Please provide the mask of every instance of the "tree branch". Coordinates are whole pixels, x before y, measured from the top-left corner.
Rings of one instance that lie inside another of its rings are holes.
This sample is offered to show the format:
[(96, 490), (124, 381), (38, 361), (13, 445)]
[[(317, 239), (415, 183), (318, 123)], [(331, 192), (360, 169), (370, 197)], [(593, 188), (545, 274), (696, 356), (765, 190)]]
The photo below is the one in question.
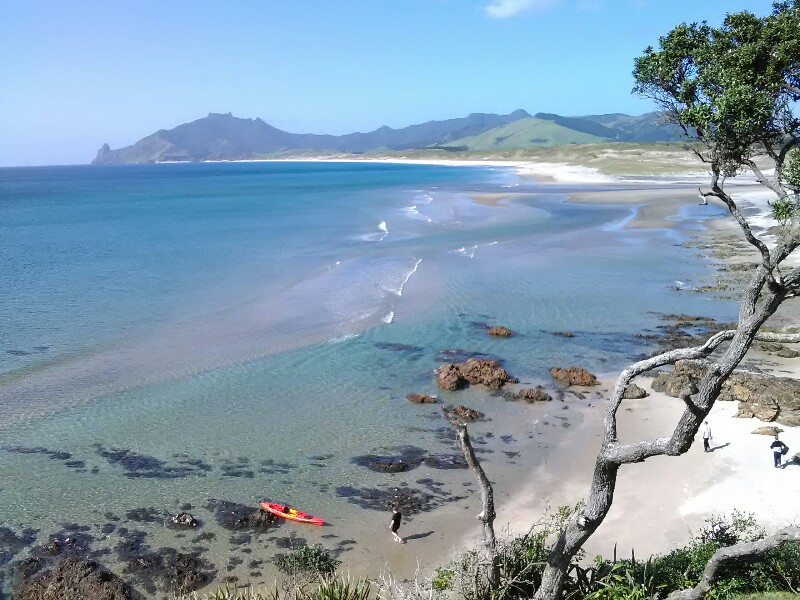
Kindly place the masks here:
[(769, 536), (755, 542), (742, 543), (720, 549), (716, 551), (706, 565), (701, 581), (693, 588), (674, 592), (668, 596), (669, 600), (702, 600), (711, 589), (718, 576), (719, 569), (729, 562), (739, 559), (761, 556), (787, 542), (800, 542), (800, 527), (787, 527)]
[(496, 517), (494, 503), (493, 488), (485, 472), (476, 457), (468, 433), (466, 424), (455, 415), (442, 407), (442, 412), (449, 423), (455, 429), (462, 452), (468, 465), (478, 480), (481, 489), (482, 511), (479, 516), (484, 526), (484, 544), (491, 560), (491, 567), (489, 577), (490, 586), (495, 590), (499, 582), (499, 564), (497, 559), (496, 540), (493, 524)]
[(737, 222), (742, 230), (747, 241), (757, 249), (761, 255), (763, 267), (767, 270), (769, 274), (768, 279), (774, 281), (771, 271), (770, 253), (768, 248), (765, 243), (754, 235), (749, 224), (739, 210), (738, 207), (731, 197), (723, 191), (718, 182), (719, 174), (715, 172), (712, 182), (712, 189), (717, 197), (721, 199), (726, 205), (730, 213)]
[(797, 87), (786, 82), (784, 82), (782, 87), (787, 90), (795, 94), (800, 95), (800, 88)]
[[(765, 186), (776, 194), (780, 198), (782, 198), (786, 195), (783, 189), (775, 182), (765, 175), (758, 166), (751, 158), (743, 162), (748, 165), (755, 175), (758, 183)], [(768, 152), (772, 157), (775, 154), (768, 148)]]

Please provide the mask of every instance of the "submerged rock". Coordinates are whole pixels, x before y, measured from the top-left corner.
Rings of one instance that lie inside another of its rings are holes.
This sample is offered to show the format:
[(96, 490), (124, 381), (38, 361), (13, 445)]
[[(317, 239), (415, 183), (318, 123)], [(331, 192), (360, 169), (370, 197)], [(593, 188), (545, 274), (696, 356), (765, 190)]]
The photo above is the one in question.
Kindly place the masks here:
[(229, 531), (252, 530), (257, 531), (266, 530), (280, 525), (280, 521), (273, 518), (271, 514), (259, 508), (239, 504), (223, 500), (210, 499), (206, 508), (213, 513), (218, 524)]
[(521, 388), (518, 392), (508, 395), (509, 398), (516, 400), (522, 400), (529, 403), (538, 402), (552, 401), (551, 395), (545, 391), (540, 385), (535, 388)]
[(486, 333), (491, 336), (504, 337), (511, 337), (513, 334), (513, 332), (505, 326), (500, 325), (489, 328)]
[(484, 414), (477, 410), (461, 405), (457, 405), (452, 408), (451, 412), (455, 414), (460, 418), (466, 421), (472, 421), (483, 418)]
[(387, 455), (374, 454), (374, 453), (355, 457), (352, 459), (354, 463), (376, 472), (389, 473), (393, 473), (404, 472), (418, 467), (423, 461), (427, 453), (424, 449), (413, 446), (400, 446), (402, 447), (392, 448), (393, 454)]
[(436, 403), (437, 399), (436, 397), (426, 394), (414, 393), (410, 393), (405, 396), (407, 400), (413, 403), (420, 404), (431, 404)]
[(93, 560), (82, 560), (71, 557), (67, 557), (52, 568), (37, 573), (36, 559), (29, 559), (23, 562), (18, 571), (18, 578), (13, 597), (18, 600), (131, 600), (138, 597), (125, 582)]

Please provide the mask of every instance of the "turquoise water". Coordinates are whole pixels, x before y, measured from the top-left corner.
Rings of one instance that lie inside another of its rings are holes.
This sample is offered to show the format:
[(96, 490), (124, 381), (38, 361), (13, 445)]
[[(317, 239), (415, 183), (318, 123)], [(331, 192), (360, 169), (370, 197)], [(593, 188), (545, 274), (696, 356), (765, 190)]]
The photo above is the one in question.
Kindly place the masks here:
[[(418, 471), (388, 477), (353, 464), (353, 456), (411, 444), (437, 454), (455, 450), (437, 431), (444, 425), (436, 409), (409, 404), (403, 397), (410, 392), (436, 392), (432, 374), (446, 348), (497, 355), (522, 382), (549, 384), (548, 367), (578, 364), (596, 373), (610, 373), (649, 348), (635, 334), (659, 325), (657, 312), (732, 317), (735, 308), (696, 294), (676, 292), (675, 281), (701, 281), (710, 268), (677, 243), (709, 213), (682, 212), (673, 231), (626, 229), (631, 208), (573, 205), (564, 201), (571, 188), (522, 181), (505, 169), (354, 163), (223, 164), (0, 169), (0, 408), (4, 413), (0, 428), (0, 525), (17, 529), (37, 523), (43, 537), (69, 522), (102, 525), (103, 514), (147, 506), (172, 511), (188, 501), (213, 528), (205, 503), (213, 497), (251, 505), (263, 498), (284, 499), (322, 516), (365, 519), (364, 511), (334, 492), (342, 486), (394, 486), (423, 476)], [(462, 392), (438, 394), (447, 402), (462, 402), (490, 413), (496, 421), (475, 426), (483, 434), (512, 426), (503, 415), (530, 427), (536, 418), (476, 387)], [(109, 458), (111, 452), (135, 453), (161, 462), (155, 472), (133, 472)], [(474, 203), (470, 194), (509, 191), (525, 194), (496, 207)], [(508, 339), (490, 339), (479, 324), (506, 324), (519, 335)], [(158, 527), (151, 528), (162, 543), (177, 544)], [(577, 334), (568, 339), (551, 334), (565, 329)], [(485, 459), (500, 462), (500, 452)]]

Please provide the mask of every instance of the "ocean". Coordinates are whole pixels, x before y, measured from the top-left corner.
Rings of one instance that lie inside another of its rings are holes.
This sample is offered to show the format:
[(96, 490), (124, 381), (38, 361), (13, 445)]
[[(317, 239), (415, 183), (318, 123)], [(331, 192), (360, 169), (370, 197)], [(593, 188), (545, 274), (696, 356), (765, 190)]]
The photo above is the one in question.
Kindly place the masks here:
[[(502, 167), (460, 167), (352, 162), (273, 162), (0, 169), (0, 518), (7, 550), (0, 549), (0, 573), (9, 585), (11, 565), (50, 536), (84, 532), (109, 564), (125, 564), (119, 544), (135, 530), (144, 548), (172, 547), (198, 553), (217, 574), (258, 581), (263, 574), (235, 559), (245, 542), (226, 537), (219, 506), (255, 506), (263, 499), (289, 503), (330, 520), (333, 525), (303, 538), (334, 546), (347, 562), (346, 538), (371, 536), (380, 492), (402, 488), (414, 493), (427, 485), (425, 510), (474, 494), (469, 471), (451, 468), (457, 451), (437, 406), (413, 405), (404, 398), (410, 392), (437, 393), (432, 370), (452, 357), (494, 356), (524, 384), (552, 386), (548, 367), (577, 365), (607, 375), (652, 349), (640, 333), (656, 331), (660, 313), (702, 314), (729, 320), (736, 307), (686, 290), (710, 276), (712, 267), (680, 243), (719, 209), (684, 210), (671, 230), (625, 228), (635, 207), (578, 205), (565, 201), (571, 192), (596, 190), (598, 185), (539, 184)], [(488, 467), (513, 479), (529, 468), (514, 460), (532, 449), (531, 435), (548, 409), (514, 403), (478, 386), (459, 392), (437, 392), (444, 404), (462, 403), (485, 412), (489, 419), (472, 426)], [(193, 541), (165, 526), (167, 516), (187, 506), (217, 540)], [(406, 458), (415, 468), (403, 473), (378, 473), (364, 466), (373, 455)], [(507, 340), (486, 336), (485, 325), (509, 326), (516, 334)], [(267, 562), (281, 546), (277, 533), (257, 548)]]

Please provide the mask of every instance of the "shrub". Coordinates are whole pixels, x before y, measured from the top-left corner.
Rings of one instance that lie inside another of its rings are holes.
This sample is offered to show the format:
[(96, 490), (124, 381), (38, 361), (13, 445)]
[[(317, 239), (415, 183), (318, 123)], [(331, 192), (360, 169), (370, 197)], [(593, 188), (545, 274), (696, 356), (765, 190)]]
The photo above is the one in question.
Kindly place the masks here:
[(332, 557), (329, 551), (325, 549), (318, 543), (313, 546), (305, 546), (276, 557), (275, 562), (278, 569), (286, 575), (295, 576), (299, 574), (305, 574), (317, 577), (330, 577), (336, 570), (341, 561)]
[(366, 579), (351, 579), (349, 575), (346, 577), (324, 577), (320, 582), (318, 587), (310, 591), (303, 590), (297, 596), (297, 600), (368, 600), (371, 596), (371, 583)]

